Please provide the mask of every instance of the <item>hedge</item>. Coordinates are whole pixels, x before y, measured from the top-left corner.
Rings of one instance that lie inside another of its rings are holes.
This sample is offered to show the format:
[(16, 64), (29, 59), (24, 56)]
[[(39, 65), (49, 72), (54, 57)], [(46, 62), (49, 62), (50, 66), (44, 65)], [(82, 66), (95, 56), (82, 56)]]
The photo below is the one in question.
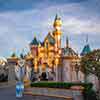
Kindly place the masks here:
[(80, 86), (84, 87), (83, 93), (84, 99), (85, 100), (98, 100), (96, 98), (96, 94), (95, 93), (92, 89), (93, 84), (91, 83), (73, 83), (59, 82), (41, 82), (33, 83), (32, 81), (31, 86), (32, 87), (40, 87), (53, 88), (58, 88), (69, 89), (73, 86)]
[(72, 87), (73, 86), (80, 86), (84, 87), (84, 90), (87, 91), (91, 90), (93, 85), (91, 84), (93, 83), (73, 83), (59, 82), (38, 82), (36, 83), (31, 83), (31, 87), (41, 87), (54, 88), (61, 88), (68, 89)]

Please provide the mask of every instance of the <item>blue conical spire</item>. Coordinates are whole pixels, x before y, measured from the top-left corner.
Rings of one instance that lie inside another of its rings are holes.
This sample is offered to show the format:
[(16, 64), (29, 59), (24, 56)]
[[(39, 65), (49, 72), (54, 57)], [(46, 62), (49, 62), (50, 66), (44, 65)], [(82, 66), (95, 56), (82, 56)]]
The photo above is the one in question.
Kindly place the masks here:
[(38, 45), (39, 44), (36, 37), (33, 37), (35, 38), (31, 41), (30, 45)]
[(90, 46), (88, 42), (88, 34), (86, 37), (86, 44), (83, 49), (81, 53), (81, 56), (83, 56), (89, 53), (90, 52), (91, 52)]

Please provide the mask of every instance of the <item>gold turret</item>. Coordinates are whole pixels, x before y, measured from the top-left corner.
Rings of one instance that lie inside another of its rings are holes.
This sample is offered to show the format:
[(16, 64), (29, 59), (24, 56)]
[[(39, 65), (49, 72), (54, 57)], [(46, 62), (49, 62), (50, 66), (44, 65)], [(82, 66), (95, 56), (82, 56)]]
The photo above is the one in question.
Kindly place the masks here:
[(56, 44), (55, 42), (55, 47), (58, 48), (62, 47), (61, 46), (61, 32), (62, 34), (61, 29), (62, 22), (60, 17), (57, 16), (59, 15), (56, 15), (53, 26), (54, 28), (53, 34), (55, 38)]
[(59, 26), (60, 28), (62, 24), (60, 16), (59, 18), (57, 14), (56, 15), (53, 26), (54, 26), (54, 27), (56, 30)]

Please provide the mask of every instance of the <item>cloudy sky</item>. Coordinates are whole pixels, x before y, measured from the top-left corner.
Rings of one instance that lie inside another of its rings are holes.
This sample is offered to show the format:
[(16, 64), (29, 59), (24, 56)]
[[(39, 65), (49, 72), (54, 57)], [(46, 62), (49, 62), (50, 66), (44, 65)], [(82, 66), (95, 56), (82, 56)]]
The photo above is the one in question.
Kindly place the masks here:
[(56, 13), (61, 17), (63, 23), (62, 28), (62, 46), (64, 46), (65, 40), (66, 38), (64, 37), (68, 36), (69, 38), (71, 47), (75, 50), (80, 53), (81, 52), (83, 47), (86, 43), (86, 38), (88, 33), (89, 41), (89, 42), (91, 49), (93, 49), (100, 48), (100, 0), (0, 0), (0, 56), (4, 56), (5, 57), (9, 56), (12, 52), (14, 49), (18, 54), (23, 51), (22, 50), (24, 47), (26, 52), (28, 51), (28, 45), (29, 43), (33, 38), (35, 35), (39, 40), (43, 41), (44, 38), (48, 32), (48, 31), (52, 31), (53, 29), (52, 25), (55, 17)]

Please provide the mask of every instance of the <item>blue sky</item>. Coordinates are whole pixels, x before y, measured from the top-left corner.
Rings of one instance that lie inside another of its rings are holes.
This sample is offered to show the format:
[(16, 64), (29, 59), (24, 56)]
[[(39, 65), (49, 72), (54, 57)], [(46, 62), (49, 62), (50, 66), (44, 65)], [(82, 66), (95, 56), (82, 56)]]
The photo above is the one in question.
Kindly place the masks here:
[(62, 36), (63, 42), (62, 40), (62, 44), (64, 47), (65, 40), (65, 36), (69, 36), (70, 44), (73, 49), (80, 53), (82, 50), (82, 49), (86, 42), (85, 42), (87, 34), (88, 34), (89, 38), (89, 43), (92, 49), (100, 48), (100, 12), (100, 0), (0, 0), (0, 56), (6, 56), (4, 57), (10, 56), (10, 55), (14, 49), (18, 54), (23, 51), (21, 50), (25, 47), (25, 51), (29, 51), (28, 46), (29, 43), (33, 38), (36, 34), (37, 39), (42, 41), (48, 32), (53, 30), (53, 28), (52, 26), (56, 13), (61, 17), (63, 23), (62, 28), (62, 32), (63, 32)]

